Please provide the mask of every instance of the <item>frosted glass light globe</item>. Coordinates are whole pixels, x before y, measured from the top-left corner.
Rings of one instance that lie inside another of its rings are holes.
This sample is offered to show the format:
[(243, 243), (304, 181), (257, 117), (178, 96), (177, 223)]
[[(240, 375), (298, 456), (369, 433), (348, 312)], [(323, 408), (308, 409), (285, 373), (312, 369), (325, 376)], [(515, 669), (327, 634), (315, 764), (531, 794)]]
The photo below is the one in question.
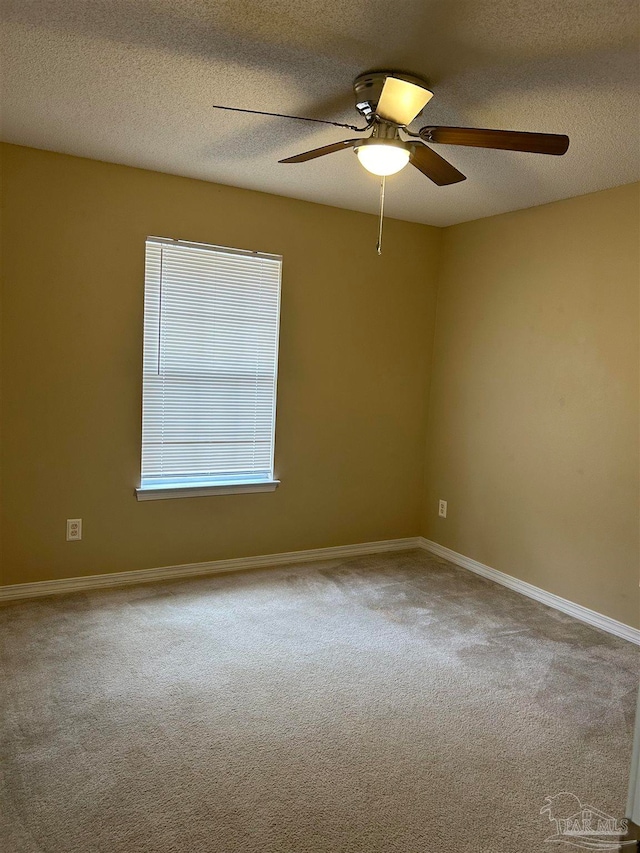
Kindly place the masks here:
[(381, 143), (362, 145), (356, 148), (356, 154), (361, 164), (371, 173), (380, 176), (387, 176), (397, 173), (408, 164), (410, 155), (408, 150), (399, 146)]

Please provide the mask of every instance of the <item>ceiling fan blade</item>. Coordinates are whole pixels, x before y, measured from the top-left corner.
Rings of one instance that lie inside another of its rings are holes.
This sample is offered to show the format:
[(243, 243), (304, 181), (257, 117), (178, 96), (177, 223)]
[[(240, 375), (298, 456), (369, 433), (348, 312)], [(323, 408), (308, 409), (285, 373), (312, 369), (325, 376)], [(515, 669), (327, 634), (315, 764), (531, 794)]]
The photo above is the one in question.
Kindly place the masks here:
[(410, 162), (427, 177), (439, 186), (443, 186), (452, 184), (466, 180), (466, 176), (464, 175), (451, 164), (434, 151), (425, 145), (413, 145), (411, 151)]
[(379, 118), (404, 126), (409, 125), (433, 96), (432, 92), (421, 86), (389, 75), (385, 81), (376, 109), (376, 113)]
[(212, 105), (213, 109), (238, 112), (265, 116), (292, 119), (303, 121), (327, 124), (333, 126), (346, 128), (361, 132), (368, 129), (368, 125), (362, 128), (349, 124), (314, 118), (303, 117), (289, 114), (283, 114), (271, 112), (226, 106), (216, 105)]
[(362, 140), (359, 139), (349, 139), (307, 151), (302, 153), (279, 161), (279, 163), (301, 163), (354, 146)]
[(426, 141), (437, 143), (507, 150), (563, 156), (569, 146), (569, 139), (567, 135), (458, 127), (424, 127), (419, 132), (420, 137)]

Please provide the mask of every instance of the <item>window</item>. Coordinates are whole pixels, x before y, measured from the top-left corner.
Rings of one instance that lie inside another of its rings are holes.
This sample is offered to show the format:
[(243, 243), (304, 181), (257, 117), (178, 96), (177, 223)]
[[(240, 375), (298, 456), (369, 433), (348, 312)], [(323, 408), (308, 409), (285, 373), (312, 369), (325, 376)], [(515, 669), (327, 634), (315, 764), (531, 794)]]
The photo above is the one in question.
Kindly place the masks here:
[(281, 265), (281, 257), (168, 239), (147, 238), (146, 245), (144, 326), (142, 458), (141, 486), (136, 490), (138, 500), (248, 491), (273, 491), (278, 485), (273, 472)]

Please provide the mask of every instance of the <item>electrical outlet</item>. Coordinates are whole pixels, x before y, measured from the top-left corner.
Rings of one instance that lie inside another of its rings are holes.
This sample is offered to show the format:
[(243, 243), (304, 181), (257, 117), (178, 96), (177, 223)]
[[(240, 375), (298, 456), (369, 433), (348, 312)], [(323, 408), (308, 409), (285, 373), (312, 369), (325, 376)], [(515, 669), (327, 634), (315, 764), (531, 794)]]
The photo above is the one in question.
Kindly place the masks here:
[(447, 518), (447, 501), (440, 499), (439, 502), (438, 511), (438, 515), (443, 518)]
[(82, 540), (82, 519), (67, 519), (66, 526), (66, 541)]

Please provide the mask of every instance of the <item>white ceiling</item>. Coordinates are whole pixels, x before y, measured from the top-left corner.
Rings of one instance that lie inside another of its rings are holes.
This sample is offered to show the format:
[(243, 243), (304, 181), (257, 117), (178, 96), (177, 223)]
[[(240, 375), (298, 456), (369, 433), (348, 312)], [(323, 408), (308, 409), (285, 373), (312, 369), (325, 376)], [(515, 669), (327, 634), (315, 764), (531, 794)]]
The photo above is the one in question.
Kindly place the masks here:
[(436, 225), (447, 225), (631, 182), (640, 178), (638, 41), (639, 5), (634, 0), (88, 0), (4, 0), (2, 138), (10, 142), (172, 173), (369, 212), (377, 211), (378, 183), (348, 150), (301, 165), (278, 165), (280, 158), (353, 135), (350, 131), (287, 120), (212, 111), (214, 103), (361, 123), (353, 107), (352, 80), (358, 73), (375, 68), (396, 68), (428, 77), (436, 95), (413, 126), (444, 124), (565, 133), (572, 139), (568, 154), (558, 157), (447, 146), (433, 146), (469, 177), (461, 184), (439, 188), (411, 167), (387, 181), (387, 211), (390, 216)]

